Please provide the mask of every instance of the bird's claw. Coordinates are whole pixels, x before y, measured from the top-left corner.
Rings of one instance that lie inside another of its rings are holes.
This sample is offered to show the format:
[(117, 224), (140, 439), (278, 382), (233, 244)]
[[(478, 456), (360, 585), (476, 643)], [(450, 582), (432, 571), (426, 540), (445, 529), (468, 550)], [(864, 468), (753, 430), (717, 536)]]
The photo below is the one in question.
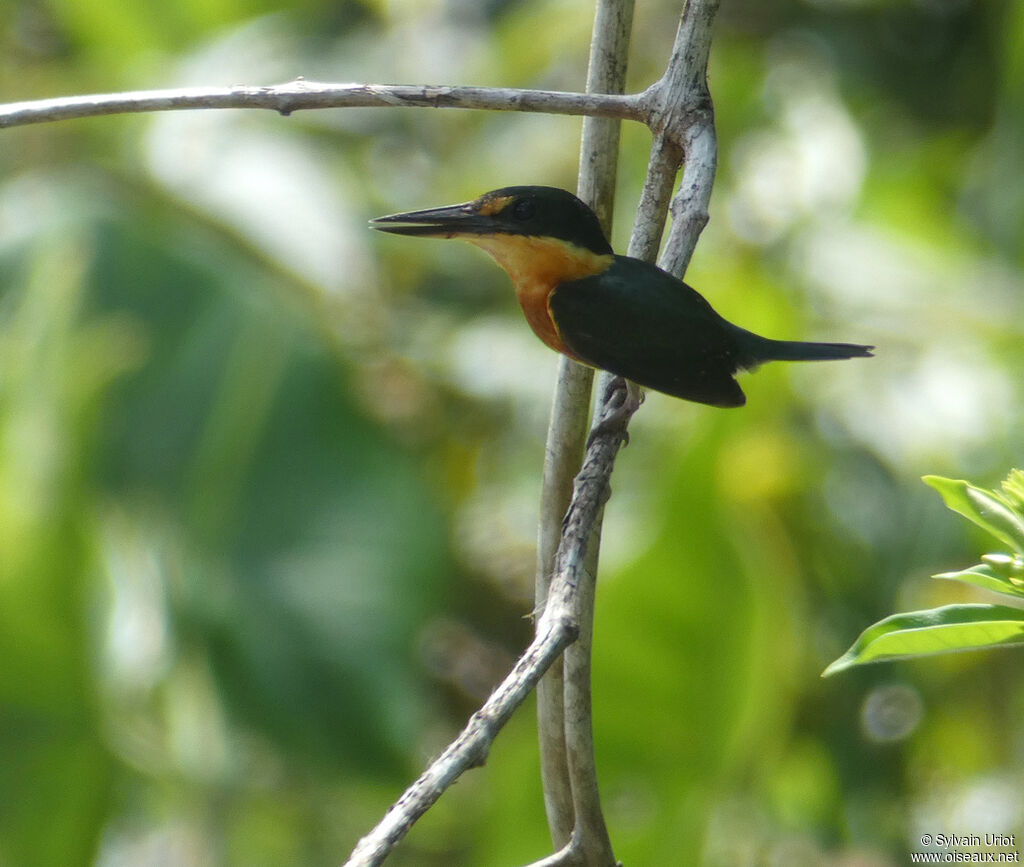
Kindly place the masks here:
[(588, 449), (597, 436), (608, 433), (619, 427), (623, 446), (629, 444), (629, 434), (624, 425), (644, 401), (643, 389), (635, 383), (622, 377), (616, 376), (608, 384), (604, 399), (604, 411), (600, 420), (591, 430), (587, 442)]

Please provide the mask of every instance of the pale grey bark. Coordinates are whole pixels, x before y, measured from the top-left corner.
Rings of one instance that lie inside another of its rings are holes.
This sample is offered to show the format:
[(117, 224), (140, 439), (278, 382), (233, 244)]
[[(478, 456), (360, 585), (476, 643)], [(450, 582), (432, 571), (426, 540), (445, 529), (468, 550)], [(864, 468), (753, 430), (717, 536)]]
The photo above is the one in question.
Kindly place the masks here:
[[(545, 806), (554, 847), (559, 848), (569, 845), (584, 847), (594, 863), (614, 864), (614, 856), (601, 809), (594, 753), (590, 689), (594, 603), (594, 585), (600, 541), (600, 514), (591, 531), (586, 563), (587, 579), (579, 590), (577, 617), (579, 635), (571, 650), (553, 665), (537, 687), (538, 733)], [(575, 475), (580, 467), (589, 418), (593, 370), (563, 356), (555, 392), (545, 456), (538, 538), (536, 593), (537, 610), (543, 609)], [(611, 118), (587, 117), (582, 130), (577, 195), (594, 209), (607, 235), (611, 236), (619, 148), (620, 120)], [(622, 93), (625, 87), (634, 0), (598, 0), (595, 16), (587, 80), (587, 92)]]
[(285, 116), (300, 110), (352, 107), (418, 107), (476, 109), (494, 111), (516, 111), (624, 118), (644, 120), (643, 94), (623, 96), (520, 89), (459, 86), (393, 85), (313, 82), (300, 78), (293, 81), (270, 86), (199, 87), (66, 97), (13, 103), (0, 106), (0, 128), (102, 115), (178, 110), (245, 108), (271, 109)]

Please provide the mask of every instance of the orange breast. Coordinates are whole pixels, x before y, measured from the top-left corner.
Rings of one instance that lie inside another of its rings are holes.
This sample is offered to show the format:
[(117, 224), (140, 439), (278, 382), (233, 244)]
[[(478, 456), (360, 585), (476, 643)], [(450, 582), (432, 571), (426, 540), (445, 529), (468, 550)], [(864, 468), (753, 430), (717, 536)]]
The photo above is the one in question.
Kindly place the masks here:
[(612, 264), (612, 254), (598, 254), (559, 240), (527, 236), (494, 234), (496, 235), (463, 236), (468, 241), (488, 252), (510, 275), (520, 304), (528, 322), (535, 333), (550, 348), (570, 356), (575, 357), (564, 345), (550, 312), (548, 301), (552, 292), (560, 284), (602, 272)]

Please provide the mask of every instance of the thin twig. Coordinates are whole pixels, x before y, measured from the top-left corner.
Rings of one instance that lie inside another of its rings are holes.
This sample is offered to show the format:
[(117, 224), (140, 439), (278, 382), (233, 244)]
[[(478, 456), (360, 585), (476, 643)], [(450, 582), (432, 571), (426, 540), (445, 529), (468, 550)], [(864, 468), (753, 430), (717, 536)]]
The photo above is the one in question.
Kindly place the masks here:
[(525, 866), (527, 867), (585, 867), (581, 850), (571, 843), (556, 852), (540, 860)]
[(194, 109), (269, 109), (286, 116), (298, 110), (349, 107), (379, 107), (398, 106), (536, 112), (552, 114), (601, 116), (645, 121), (644, 94), (623, 95), (461, 86), (391, 85), (313, 82), (300, 78), (293, 81), (270, 86), (199, 87), (64, 97), (0, 105), (0, 128), (38, 123), (115, 114)]

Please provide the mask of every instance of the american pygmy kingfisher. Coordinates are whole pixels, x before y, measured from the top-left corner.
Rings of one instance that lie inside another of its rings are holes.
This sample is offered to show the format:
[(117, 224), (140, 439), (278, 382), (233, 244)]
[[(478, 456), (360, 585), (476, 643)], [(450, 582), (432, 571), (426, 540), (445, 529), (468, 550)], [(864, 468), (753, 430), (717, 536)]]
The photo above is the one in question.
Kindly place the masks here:
[(488, 192), (471, 202), (380, 217), (372, 223), (373, 228), (396, 234), (465, 240), (487, 251), (509, 274), (527, 320), (539, 339), (558, 352), (665, 394), (718, 407), (740, 407), (747, 399), (733, 375), (769, 361), (829, 360), (871, 356), (873, 347), (855, 344), (784, 341), (764, 338), (723, 319), (695, 289), (652, 264), (614, 253), (593, 211), (575, 196), (562, 189), (539, 186), (514, 186)]

